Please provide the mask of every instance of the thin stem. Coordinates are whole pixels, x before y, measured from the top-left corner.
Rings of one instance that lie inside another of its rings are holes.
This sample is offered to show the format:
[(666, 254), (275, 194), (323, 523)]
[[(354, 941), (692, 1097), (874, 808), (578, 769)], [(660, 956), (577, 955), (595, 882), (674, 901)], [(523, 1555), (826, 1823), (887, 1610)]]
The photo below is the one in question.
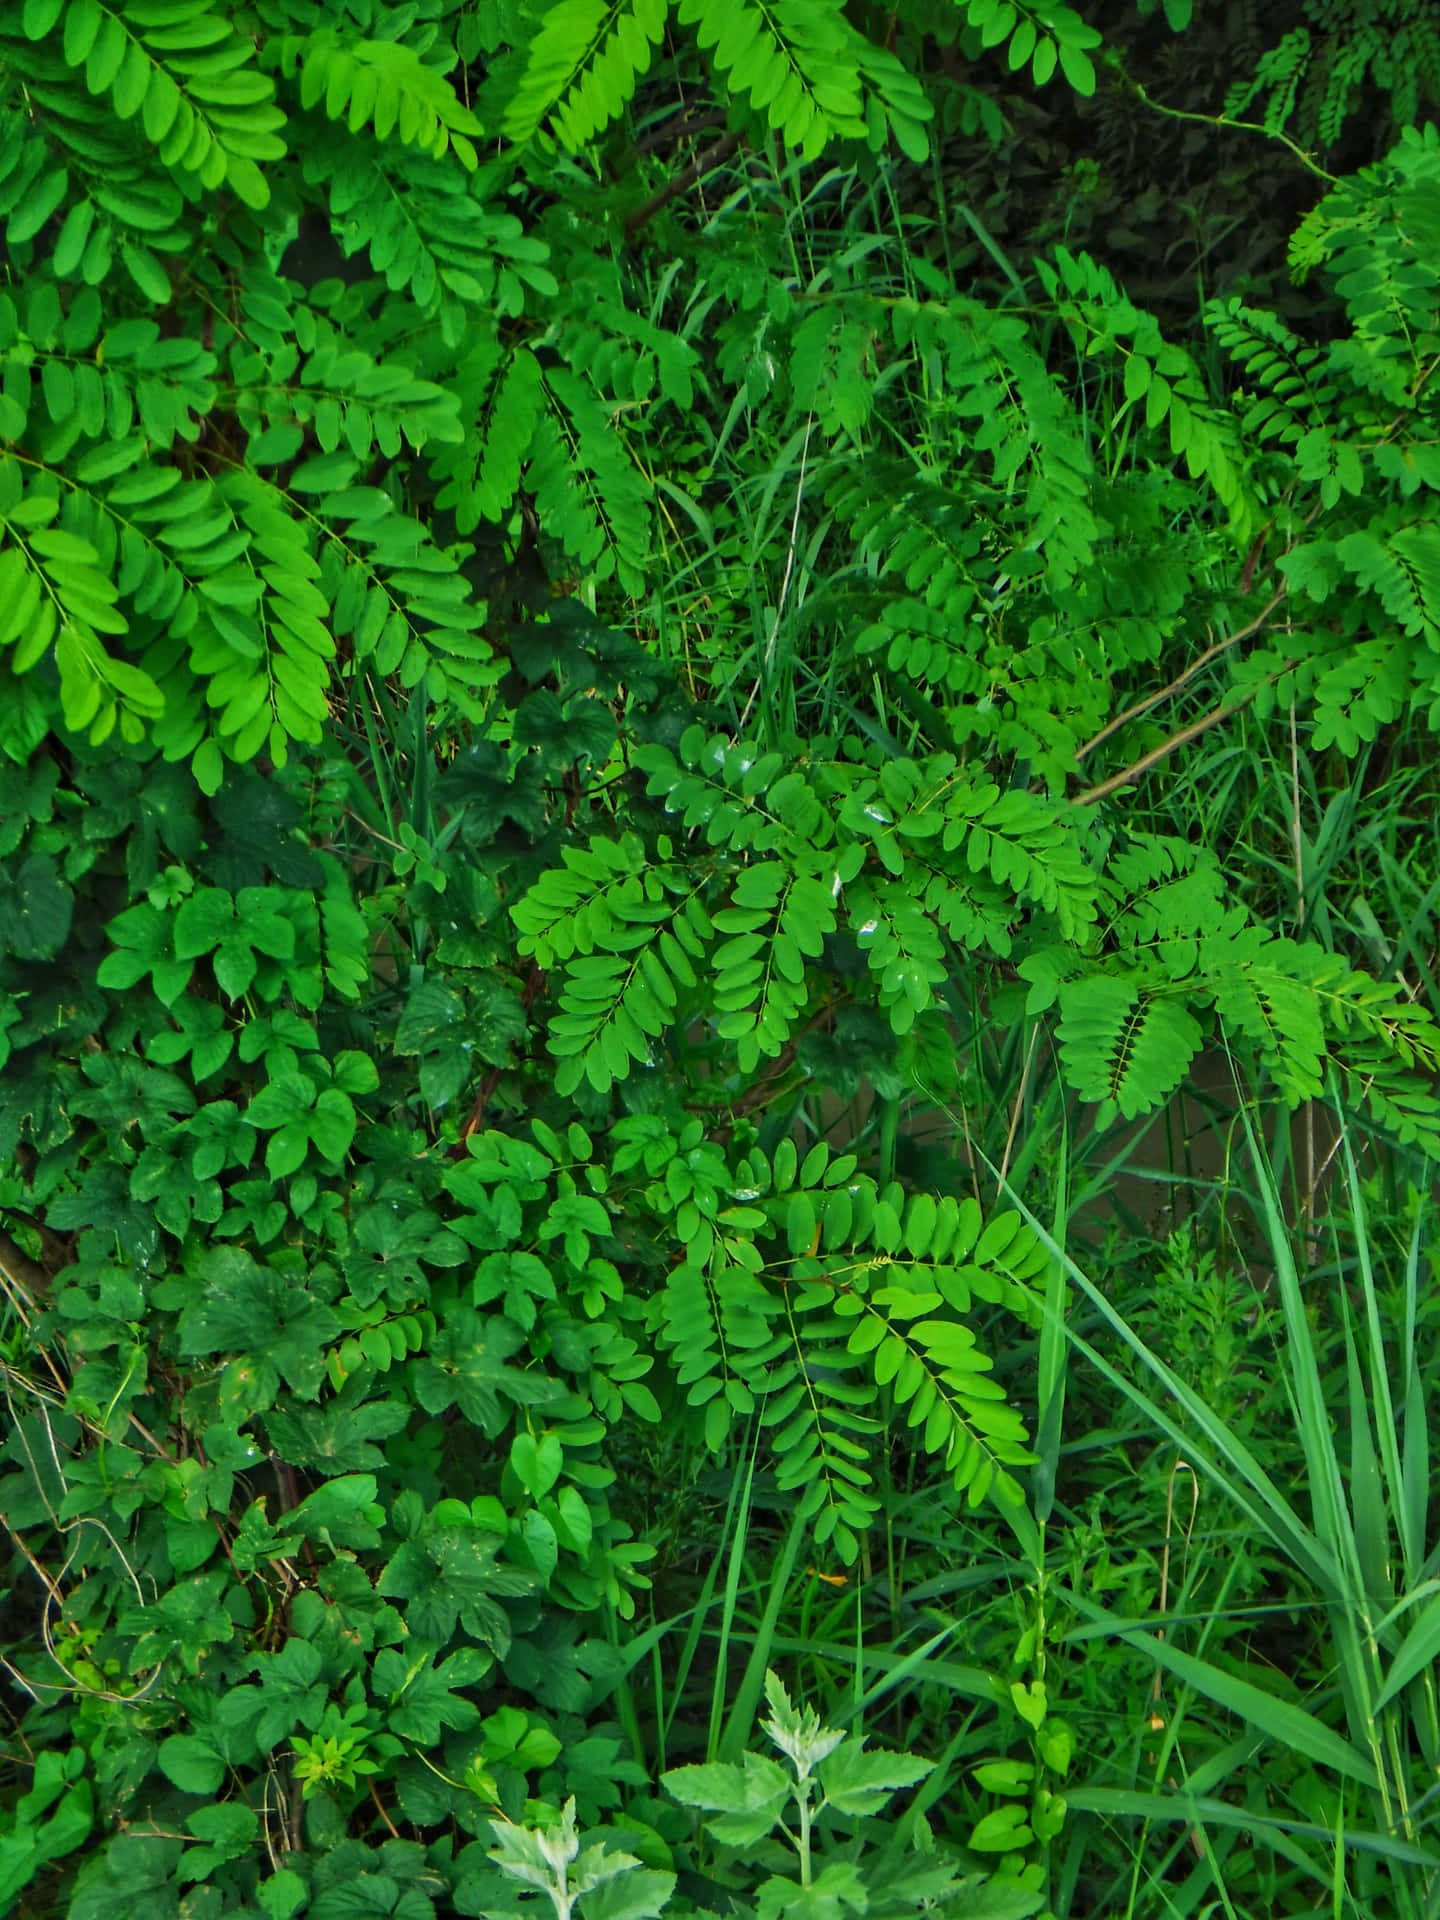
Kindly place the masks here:
[(1119, 76), (1147, 108), (1163, 116), (1212, 126), (1218, 129), (1254, 132), (1278, 141), (1289, 149), (1306, 169), (1331, 186), (1336, 184), (1337, 177), (1326, 170), (1292, 138), (1279, 129), (1259, 123), (1237, 120), (1224, 115), (1215, 115), (1167, 106), (1152, 99), (1143, 86), (1122, 70)]
[(741, 144), (744, 135), (732, 132), (722, 136), (670, 180), (647, 201), (627, 217), (625, 227), (627, 237), (632, 237), (673, 200), (685, 192), (707, 173), (724, 163)]
[(775, 613), (763, 656), (761, 674), (752, 687), (737, 728), (737, 738), (742, 737), (761, 686), (770, 669), (791, 582), (798, 542), (799, 524), (803, 502), (806, 471), (811, 438), (816, 418), (813, 413), (808, 416), (800, 464), (788, 551)]
[(1247, 624), (1206, 649), (1192, 664), (1163, 688), (1126, 709), (1076, 750), (1075, 757), (1077, 764), (1128, 721), (1141, 715), (1182, 689), (1212, 661), (1259, 630), (1287, 593), (1289, 585), (1280, 587), (1261, 611)]
[[(1221, 705), (1192, 725), (1179, 731), (1124, 770), (1102, 783), (1075, 796), (1071, 804), (1077, 806), (1090, 805), (1133, 782), (1179, 748), (1199, 737), (1216, 725), (1244, 709), (1256, 696), (1263, 684), (1276, 677), (1279, 673), (1270, 675), (1235, 701)], [(1277, 672), (1292, 671), (1296, 662), (1287, 662)]]

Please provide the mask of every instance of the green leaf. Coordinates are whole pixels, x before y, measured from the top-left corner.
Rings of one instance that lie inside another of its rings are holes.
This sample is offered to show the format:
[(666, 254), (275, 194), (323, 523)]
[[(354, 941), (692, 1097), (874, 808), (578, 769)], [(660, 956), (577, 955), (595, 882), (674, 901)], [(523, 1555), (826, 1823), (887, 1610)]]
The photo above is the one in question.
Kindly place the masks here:
[(1019, 1805), (1006, 1805), (994, 1809), (980, 1819), (972, 1830), (966, 1844), (975, 1852), (1009, 1852), (1028, 1846), (1034, 1841), (1034, 1833), (1027, 1820), (1025, 1809)]
[(934, 1763), (905, 1754), (880, 1751), (866, 1752), (863, 1739), (848, 1739), (820, 1766), (819, 1775), (827, 1803), (837, 1811), (857, 1818), (878, 1812), (890, 1795), (923, 1779), (933, 1768)]
[(335, 1087), (320, 1089), (315, 1098), (314, 1107), (307, 1121), (310, 1136), (319, 1152), (329, 1161), (342, 1161), (348, 1152), (356, 1131), (357, 1119), (354, 1107), (348, 1096)]
[(63, 881), (56, 861), (48, 855), (35, 853), (25, 859), (11, 879), (0, 873), (0, 944), (22, 959), (49, 959), (57, 954), (69, 935), (74, 897), (72, 888)]
[(263, 1086), (251, 1101), (244, 1116), (251, 1125), (262, 1130), (268, 1130), (288, 1124), (307, 1115), (315, 1102), (317, 1094), (316, 1084), (306, 1075), (297, 1071), (278, 1073)]
[(276, 1653), (251, 1656), (250, 1668), (258, 1677), (261, 1708), (255, 1727), (255, 1738), (263, 1754), (278, 1747), (298, 1726), (312, 1733), (322, 1722), (329, 1690), (322, 1680), (324, 1662), (318, 1650), (307, 1641), (292, 1635)]
[(545, 1497), (558, 1480), (564, 1464), (564, 1453), (560, 1440), (552, 1433), (545, 1433), (537, 1440), (532, 1434), (522, 1432), (512, 1441), (510, 1464), (527, 1493), (537, 1501)]
[(22, 15), (22, 28), (27, 37), (33, 40), (42, 39), (51, 32), (60, 19), (67, 0), (25, 0)]
[(675, 1768), (662, 1775), (662, 1786), (683, 1804), (697, 1807), (719, 1816), (707, 1822), (710, 1833), (727, 1845), (750, 1846), (767, 1835), (791, 1799), (791, 1780), (782, 1767), (767, 1757), (746, 1752), (740, 1765), (713, 1763)]
[(377, 1655), (373, 1670), (373, 1687), (377, 1696), (388, 1701), (388, 1724), (397, 1734), (431, 1748), (440, 1741), (443, 1729), (465, 1730), (480, 1720), (479, 1706), (455, 1690), (482, 1681), (491, 1669), (491, 1659), (477, 1648), (465, 1646), (435, 1668), (436, 1649), (410, 1643), (402, 1650), (386, 1648)]
[(261, 1819), (254, 1809), (232, 1801), (201, 1808), (185, 1820), (188, 1830), (207, 1845), (186, 1850), (181, 1869), (182, 1880), (206, 1880), (228, 1861), (241, 1858), (250, 1848), (259, 1833)]
[(584, 1920), (652, 1920), (663, 1912), (674, 1891), (677, 1876), (672, 1872), (635, 1865), (585, 1892), (583, 1903)]
[(788, 1249), (792, 1256), (801, 1257), (810, 1253), (815, 1244), (817, 1222), (813, 1197), (805, 1191), (796, 1191), (789, 1196), (786, 1212), (786, 1240)]
[(220, 889), (203, 889), (181, 904), (175, 916), (174, 929), (175, 950), (178, 957), (192, 959), (210, 951), (228, 938), (235, 924), (234, 902), (229, 894)]
[(160, 1767), (173, 1784), (183, 1792), (211, 1796), (223, 1785), (227, 1770), (225, 1763), (206, 1739), (193, 1735), (172, 1735), (161, 1743), (157, 1756)]
[(305, 1881), (291, 1869), (284, 1868), (261, 1881), (255, 1895), (268, 1920), (292, 1920), (308, 1899), (308, 1891)]
[(57, 167), (45, 175), (28, 190), (19, 208), (11, 214), (6, 231), (7, 246), (14, 248), (34, 238), (46, 224), (64, 199), (69, 185), (69, 175), (64, 167)]
[(1095, 93), (1096, 78), (1093, 64), (1084, 52), (1070, 40), (1059, 40), (1058, 45), (1058, 55), (1060, 67), (1070, 85), (1083, 96), (1089, 97)]

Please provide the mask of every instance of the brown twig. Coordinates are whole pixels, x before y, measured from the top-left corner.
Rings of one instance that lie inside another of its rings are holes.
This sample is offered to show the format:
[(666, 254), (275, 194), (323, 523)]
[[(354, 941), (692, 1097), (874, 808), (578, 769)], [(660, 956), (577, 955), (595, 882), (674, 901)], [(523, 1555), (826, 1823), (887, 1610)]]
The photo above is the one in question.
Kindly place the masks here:
[(1114, 718), (1076, 751), (1075, 757), (1077, 764), (1127, 722), (1141, 715), (1182, 689), (1212, 661), (1259, 630), (1287, 593), (1289, 586), (1282, 586), (1259, 613), (1247, 624), (1209, 647), (1179, 675), (1163, 688), (1139, 701)]
[(369, 1784), (369, 1792), (375, 1806), (391, 1835), (396, 1839), (400, 1838), (399, 1832), (381, 1801), (375, 1784), (373, 1780)]
[[(1137, 779), (1182, 746), (1199, 737), (1216, 725), (1240, 712), (1253, 700), (1260, 689), (1258, 684), (1236, 700), (1214, 709), (1200, 720), (1172, 735), (1130, 766), (1102, 783), (1073, 797), (1070, 804), (1076, 806), (1093, 804)], [(1291, 671), (1296, 663), (1287, 661), (1281, 671)]]
[(636, 158), (666, 146), (673, 145), (724, 125), (726, 117), (724, 110), (716, 110), (692, 117), (686, 110), (638, 140), (633, 151)]
[[(498, 1065), (488, 1071), (478, 1088), (471, 1110), (452, 1151), (452, 1158), (464, 1158), (467, 1140), (483, 1126), (486, 1110), (504, 1070)], [(532, 965), (522, 996), (522, 1006), (526, 1016), (530, 1014), (544, 981), (544, 971), (537, 965)]]
[(632, 238), (673, 200), (689, 190), (702, 176), (724, 163), (742, 143), (743, 135), (737, 132), (728, 132), (701, 153), (646, 202), (627, 217), (625, 224), (626, 236)]
[[(45, 1225), (43, 1221), (14, 1207), (5, 1207), (3, 1211), (11, 1221), (18, 1222), (33, 1231), (40, 1244), (38, 1270), (51, 1280), (73, 1260), (72, 1237), (58, 1234)], [(7, 1233), (5, 1239), (7, 1248), (19, 1251)]]

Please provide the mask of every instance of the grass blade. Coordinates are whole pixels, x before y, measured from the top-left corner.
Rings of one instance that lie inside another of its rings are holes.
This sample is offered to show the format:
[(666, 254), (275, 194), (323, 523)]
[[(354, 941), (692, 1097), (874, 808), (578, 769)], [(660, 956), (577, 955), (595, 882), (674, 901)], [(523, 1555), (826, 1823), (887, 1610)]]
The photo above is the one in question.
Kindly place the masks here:
[[(1150, 1632), (1113, 1622), (1114, 1632), (1189, 1686), (1283, 1746), (1368, 1787), (1377, 1787), (1380, 1781), (1374, 1764), (1364, 1752), (1305, 1710), (1176, 1647)], [(1066, 1599), (1087, 1617), (1101, 1622), (1107, 1618), (1105, 1611), (1072, 1591)]]

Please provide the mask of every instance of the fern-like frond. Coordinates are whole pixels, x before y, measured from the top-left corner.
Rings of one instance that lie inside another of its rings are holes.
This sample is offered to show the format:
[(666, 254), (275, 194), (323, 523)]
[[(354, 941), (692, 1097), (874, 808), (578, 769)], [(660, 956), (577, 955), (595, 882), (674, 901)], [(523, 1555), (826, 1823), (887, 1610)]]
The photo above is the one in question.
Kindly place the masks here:
[(975, 30), (984, 48), (1004, 48), (1006, 63), (1011, 73), (1029, 64), (1035, 85), (1046, 86), (1058, 68), (1074, 91), (1089, 97), (1097, 86), (1091, 51), (1101, 43), (1102, 36), (1063, 0), (1044, 0), (1044, 4), (1025, 4), (1025, 0), (958, 0), (968, 25)]
[(670, 0), (566, 0), (547, 12), (541, 30), (530, 46), (524, 76), (506, 108), (503, 129), (509, 139), (524, 142), (549, 118), (558, 141), (573, 152), (624, 111), (663, 36)]
[(100, 743), (118, 726), (125, 741), (137, 742), (164, 711), (163, 693), (149, 673), (106, 648), (101, 636), (125, 636), (130, 623), (119, 607), (120, 589), (103, 566), (96, 545), (60, 525), (62, 502), (52, 477), (42, 472), (27, 481), (18, 460), (0, 455), (0, 647), (10, 648), (9, 669), (20, 676), (33, 671), (52, 651), (59, 678), (60, 703), (67, 725)]
[[(1038, 1328), (1048, 1255), (1019, 1215), (1005, 1212), (984, 1223), (977, 1203), (877, 1186), (857, 1170), (854, 1154), (833, 1157), (822, 1139), (800, 1159), (792, 1140), (782, 1139), (771, 1161), (756, 1147), (728, 1172), (702, 1162), (698, 1145), (684, 1152), (659, 1121), (628, 1120), (618, 1164), (643, 1163), (656, 1178), (651, 1197), (674, 1210), (684, 1255), (653, 1303), (650, 1318), (689, 1405), (703, 1407), (706, 1444), (718, 1451), (736, 1420), (758, 1410), (782, 1487), (798, 1493), (821, 1541), (830, 1541), (843, 1562), (852, 1564), (877, 1507), (872, 1464), (881, 1433), (899, 1417), (973, 1505), (988, 1495), (1010, 1508), (1019, 1494), (1013, 1470), (1030, 1462), (1023, 1423), (1005, 1401), (966, 1317), (981, 1299)], [(890, 1423), (875, 1416), (877, 1386), (894, 1411)]]
[(680, 0), (677, 18), (681, 24), (696, 26), (699, 44), (734, 91), (745, 94), (774, 130), (807, 161), (817, 157), (833, 137), (865, 137), (863, 84), (857, 52), (859, 38), (838, 7), (821, 0), (774, 0), (762, 7), (745, 0)]
[(403, 145), (420, 147), (439, 161), (452, 151), (468, 171), (475, 172), (477, 157), (472, 137), (484, 133), (480, 121), (459, 100), (442, 72), (424, 62), (414, 48), (399, 40), (363, 39), (327, 27), (306, 35), (288, 35), (278, 45), (279, 70), (289, 80), (299, 76), (299, 100), (305, 110), (320, 104), (330, 121), (344, 121), (351, 135), (368, 126), (381, 143), (395, 136)]
[(1433, 644), (1440, 641), (1440, 531), (1426, 524), (1413, 524), (1387, 533), (1384, 527), (1354, 531), (1339, 542), (1336, 551), (1343, 564), (1362, 585), (1374, 591), (1385, 611), (1406, 634), (1424, 637)]
[(398, 152), (363, 137), (309, 148), (304, 166), (308, 180), (324, 190), (335, 234), (347, 256), (364, 250), (392, 292), (406, 291), (427, 316), (437, 317), (453, 349), (462, 348), (472, 313), (483, 309), (487, 324), (522, 312), (528, 291), (553, 295), (559, 286), (547, 266), (548, 250), (541, 238), (526, 232), (516, 216), (496, 206), (494, 169), (482, 167), (473, 175), (409, 149)]
[(713, 1004), (717, 1013), (716, 1032), (734, 1043), (741, 1072), (752, 1072), (761, 1057), (777, 1057), (791, 1036), (810, 993), (805, 964), (819, 957), (836, 921), (833, 890), (823, 882), (804, 874), (788, 873), (777, 861), (748, 866), (738, 877), (728, 905), (712, 916), (717, 932), (728, 937), (715, 947), (709, 960), (714, 969)]
[(18, 28), (36, 47), (30, 72), (41, 86), (70, 70), (91, 95), (108, 94), (116, 116), (141, 128), (163, 166), (189, 172), (206, 189), (227, 185), (247, 208), (262, 209), (269, 204), (270, 188), (258, 162), (279, 160), (286, 151), (280, 132), (286, 117), (275, 101), (273, 80), (259, 68), (254, 42), (204, 0), (129, 0), (122, 10), (103, 6), (100, 0), (29, 0), (19, 14)]
[(1156, 1106), (1180, 1085), (1204, 1038), (1202, 1028), (1178, 996), (1145, 995), (1133, 978), (1093, 972), (1060, 988), (1061, 1020), (1059, 1038), (1068, 1079), (1084, 1099), (1100, 1102), (1102, 1115), (1116, 1112), (1127, 1120)]

